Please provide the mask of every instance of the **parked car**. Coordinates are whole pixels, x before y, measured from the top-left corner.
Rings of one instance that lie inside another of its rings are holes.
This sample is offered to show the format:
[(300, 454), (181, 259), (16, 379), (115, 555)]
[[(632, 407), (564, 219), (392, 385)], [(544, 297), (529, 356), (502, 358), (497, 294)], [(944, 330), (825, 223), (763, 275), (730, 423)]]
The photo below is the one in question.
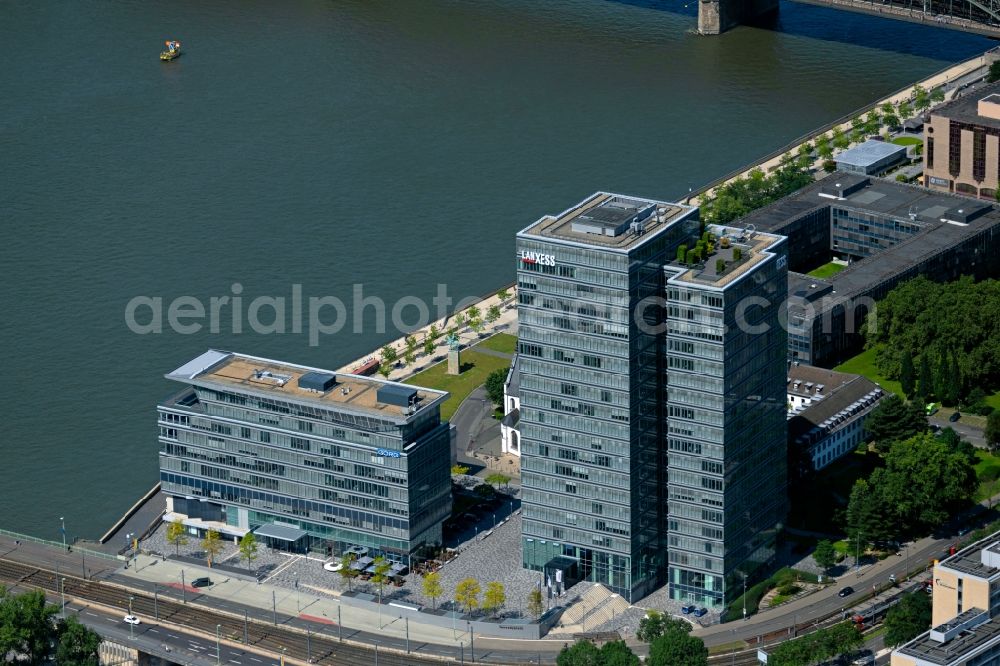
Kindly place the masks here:
[(201, 577), (193, 580), (191, 584), (193, 587), (198, 588), (211, 586), (213, 584), (210, 578), (206, 577)]
[(136, 616), (132, 615), (127, 615), (123, 618), (126, 623), (133, 625), (138, 625), (142, 623)]
[(682, 606), (681, 611), (684, 614), (689, 614), (691, 613), (695, 610), (695, 606), (691, 605), (686, 605)]
[(848, 586), (841, 589), (838, 593), (838, 597), (846, 597), (854, 593), (853, 587)]
[(948, 420), (953, 423), (958, 421), (961, 417), (961, 413), (959, 411), (955, 411), (952, 415), (949, 416)]
[(697, 617), (701, 617), (707, 614), (708, 612), (707, 608), (702, 607), (693, 611), (693, 614)]
[(895, 574), (890, 574), (889, 578), (889, 582), (894, 585), (897, 581), (897, 578)]

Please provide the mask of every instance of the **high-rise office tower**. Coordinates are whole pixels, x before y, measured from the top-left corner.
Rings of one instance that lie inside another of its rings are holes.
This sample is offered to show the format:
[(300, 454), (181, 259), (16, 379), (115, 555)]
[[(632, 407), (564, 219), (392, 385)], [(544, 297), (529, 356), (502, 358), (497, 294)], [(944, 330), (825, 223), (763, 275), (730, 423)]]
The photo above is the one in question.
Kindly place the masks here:
[[(784, 334), (777, 319), (785, 298), (784, 237), (717, 229), (707, 263), (697, 257), (700, 229), (695, 208), (599, 192), (558, 216), (543, 218), (517, 234), (524, 566), (567, 581), (588, 580), (602, 583), (631, 600), (641, 598), (670, 576), (672, 596), (717, 606), (725, 596), (725, 578), (754, 557), (765, 556), (784, 507)], [(758, 509), (756, 493), (772, 488), (775, 495)], [(770, 465), (765, 476), (752, 476), (762, 461)], [(766, 293), (767, 305), (742, 301)], [(688, 548), (702, 548), (698, 561), (689, 557)], [(747, 318), (752, 330), (742, 331), (735, 325)], [(775, 329), (759, 337), (758, 329), (773, 325)]]

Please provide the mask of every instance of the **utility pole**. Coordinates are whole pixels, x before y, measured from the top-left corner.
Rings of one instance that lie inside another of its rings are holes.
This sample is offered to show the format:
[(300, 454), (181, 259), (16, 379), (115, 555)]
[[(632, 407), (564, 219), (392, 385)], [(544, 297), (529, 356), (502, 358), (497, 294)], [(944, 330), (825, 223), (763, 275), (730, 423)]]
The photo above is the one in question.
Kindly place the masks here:
[(183, 568), (181, 572), (182, 584), (182, 603), (186, 604), (186, 590), (185, 573)]
[(341, 606), (338, 602), (338, 619), (337, 621), (339, 637), (339, 642), (342, 642), (343, 638), (343, 625), (341, 619)]
[(309, 627), (307, 625), (307, 658), (308, 662), (312, 663), (311, 652), (311, 632)]
[(272, 590), (272, 602), (273, 622), (274, 626), (277, 626), (276, 611), (276, 599), (275, 592), (276, 591)]
[(217, 666), (221, 663), (221, 651), (220, 634), (221, 624), (217, 624), (216, 629), (217, 653)]
[(63, 576), (60, 580), (61, 609), (62, 618), (65, 620), (66, 616), (66, 606), (64, 588), (65, 580), (66, 580)]
[(408, 621), (408, 617), (404, 618), (405, 622), (406, 640), (406, 653), (408, 654), (410, 653), (409, 642), (409, 634)]
[(154, 583), (154, 619), (158, 620), (158, 588), (156, 583)]
[(248, 637), (248, 612), (245, 608), (244, 615), (244, 644), (247, 645), (249, 644)]

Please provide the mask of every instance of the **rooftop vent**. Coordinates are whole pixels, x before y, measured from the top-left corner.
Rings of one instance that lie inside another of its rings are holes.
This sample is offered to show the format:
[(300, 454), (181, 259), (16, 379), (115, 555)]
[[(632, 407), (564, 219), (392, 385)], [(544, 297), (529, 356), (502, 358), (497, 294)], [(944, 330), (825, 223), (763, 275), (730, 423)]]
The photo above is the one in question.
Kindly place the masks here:
[(414, 404), (417, 396), (417, 389), (409, 386), (393, 384), (387, 384), (380, 387), (377, 392), (377, 401), (384, 404), (398, 406), (406, 408)]
[(324, 393), (332, 388), (336, 383), (336, 376), (329, 373), (313, 372), (309, 372), (298, 378), (298, 384), (299, 388), (306, 390)]
[(255, 369), (253, 373), (253, 378), (258, 381), (274, 384), (282, 388), (287, 382), (291, 380), (291, 375), (275, 373), (267, 370)]

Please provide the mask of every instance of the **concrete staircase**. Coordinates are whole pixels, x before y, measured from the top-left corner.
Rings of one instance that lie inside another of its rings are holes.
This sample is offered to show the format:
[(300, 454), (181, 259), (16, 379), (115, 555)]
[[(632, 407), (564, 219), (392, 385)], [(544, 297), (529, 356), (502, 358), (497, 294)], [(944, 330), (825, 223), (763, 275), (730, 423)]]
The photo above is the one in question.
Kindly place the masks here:
[(593, 629), (610, 620), (615, 616), (630, 608), (630, 604), (619, 595), (611, 592), (601, 584), (595, 584), (583, 593), (579, 599), (564, 612), (559, 623), (553, 632), (563, 634), (582, 633), (588, 628)]

